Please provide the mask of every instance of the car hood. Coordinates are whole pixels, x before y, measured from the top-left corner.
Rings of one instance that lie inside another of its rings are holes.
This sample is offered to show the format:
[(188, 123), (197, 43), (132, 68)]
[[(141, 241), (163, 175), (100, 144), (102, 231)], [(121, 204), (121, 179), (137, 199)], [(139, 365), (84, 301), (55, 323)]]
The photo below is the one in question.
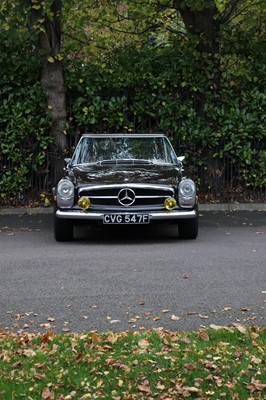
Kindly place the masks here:
[(111, 167), (107, 166), (94, 165), (86, 166), (81, 165), (72, 167), (70, 175), (74, 175), (74, 178), (78, 186), (89, 185), (129, 184), (141, 184), (139, 183), (148, 184), (176, 185), (178, 179), (179, 171), (177, 167), (170, 165), (160, 165), (137, 166), (125, 165), (121, 166), (117, 165)]

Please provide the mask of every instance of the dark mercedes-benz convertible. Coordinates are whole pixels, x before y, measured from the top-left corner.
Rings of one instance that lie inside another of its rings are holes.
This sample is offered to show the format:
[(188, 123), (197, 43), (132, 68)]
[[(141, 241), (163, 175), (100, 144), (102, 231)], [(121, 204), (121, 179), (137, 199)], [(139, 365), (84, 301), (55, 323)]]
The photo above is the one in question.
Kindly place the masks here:
[(60, 180), (54, 191), (55, 197), (54, 232), (56, 241), (67, 241), (73, 239), (73, 226), (80, 223), (90, 224), (94, 223), (107, 224), (148, 224), (160, 222), (178, 223), (179, 237), (189, 239), (195, 239), (198, 234), (198, 209), (195, 182), (183, 176), (182, 157), (177, 157), (171, 144), (165, 135), (157, 134), (131, 134), (87, 134), (82, 136), (71, 159), (66, 159), (65, 177)]

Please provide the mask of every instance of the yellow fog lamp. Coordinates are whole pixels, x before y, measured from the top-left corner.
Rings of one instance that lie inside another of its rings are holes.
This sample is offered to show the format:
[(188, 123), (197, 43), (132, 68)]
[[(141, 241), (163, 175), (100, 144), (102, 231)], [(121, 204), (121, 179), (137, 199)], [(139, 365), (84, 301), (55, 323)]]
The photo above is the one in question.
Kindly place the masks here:
[(171, 210), (175, 208), (177, 204), (176, 200), (175, 199), (170, 197), (171, 198), (167, 198), (164, 203), (164, 207), (168, 210)]
[(81, 209), (86, 210), (89, 208), (90, 208), (90, 200), (86, 197), (81, 197), (78, 201), (78, 205)]

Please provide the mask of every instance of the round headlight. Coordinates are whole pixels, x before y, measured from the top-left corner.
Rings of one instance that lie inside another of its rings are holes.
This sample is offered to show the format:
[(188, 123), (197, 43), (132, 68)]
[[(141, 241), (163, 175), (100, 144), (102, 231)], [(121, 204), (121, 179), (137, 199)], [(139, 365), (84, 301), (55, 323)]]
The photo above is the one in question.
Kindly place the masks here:
[(90, 206), (90, 200), (86, 197), (81, 197), (78, 201), (78, 206), (81, 208), (85, 210), (89, 208)]
[(196, 191), (196, 187), (194, 182), (193, 181), (189, 179), (182, 180), (179, 186), (179, 191), (181, 195), (181, 196), (186, 197), (191, 197), (195, 196)]
[(68, 198), (73, 196), (74, 188), (74, 186), (72, 182), (66, 179), (62, 179), (58, 184), (57, 189), (57, 195), (58, 195), (63, 198)]
[(168, 210), (171, 210), (175, 208), (177, 204), (176, 200), (173, 198), (167, 198), (164, 203), (164, 207)]

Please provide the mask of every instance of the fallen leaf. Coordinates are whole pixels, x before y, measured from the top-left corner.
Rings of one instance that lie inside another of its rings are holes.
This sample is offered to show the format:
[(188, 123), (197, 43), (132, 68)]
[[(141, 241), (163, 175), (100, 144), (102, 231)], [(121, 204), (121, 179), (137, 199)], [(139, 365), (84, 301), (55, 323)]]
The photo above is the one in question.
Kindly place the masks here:
[(247, 328), (245, 326), (238, 324), (237, 323), (236, 327), (239, 332), (243, 334), (246, 334), (247, 332)]
[(43, 334), (41, 339), (42, 343), (48, 343), (52, 340), (54, 336), (53, 332), (49, 331), (47, 331), (44, 335)]
[(96, 385), (97, 388), (100, 388), (102, 386), (103, 382), (103, 380), (99, 380)]
[(17, 319), (22, 319), (26, 316), (23, 314), (16, 314), (15, 317)]
[(236, 351), (238, 352), (233, 353), (233, 357), (238, 358), (238, 359), (242, 357), (243, 355), (243, 353)]
[(52, 327), (53, 326), (49, 323), (44, 323), (46, 324), (40, 324), (39, 326), (46, 329), (51, 329)]
[(246, 388), (252, 392), (252, 393), (258, 391), (256, 392), (260, 392), (265, 389), (266, 389), (266, 384), (262, 384), (260, 381), (256, 380), (253, 377), (250, 384), (246, 384)]
[(253, 320), (257, 319), (257, 316), (253, 315), (253, 316), (247, 318), (248, 322), (249, 320)]
[(157, 389), (161, 390), (165, 390), (165, 385), (164, 385), (160, 383), (158, 383), (156, 387)]
[(149, 317), (151, 314), (151, 312), (145, 312), (144, 316), (145, 315), (147, 317)]
[(150, 394), (151, 390), (149, 386), (148, 385), (144, 383), (145, 384), (139, 385), (138, 384), (138, 388), (139, 390), (148, 394)]
[(263, 361), (261, 359), (254, 356), (251, 358), (251, 361), (255, 364), (259, 364)]
[(211, 329), (218, 330), (223, 329), (223, 326), (219, 326), (214, 324), (211, 324), (210, 327)]
[(203, 319), (207, 319), (210, 317), (206, 315), (199, 314), (199, 317)]
[(82, 362), (83, 357), (83, 354), (79, 353), (81, 354), (78, 354), (78, 355), (75, 360), (76, 360), (76, 361), (78, 364), (81, 360)]
[(209, 336), (207, 331), (201, 331), (203, 330), (199, 331), (198, 336), (200, 339), (207, 341), (209, 341)]
[(114, 363), (112, 364), (111, 364), (113, 368), (121, 369), (122, 370), (126, 372), (127, 373), (129, 373), (131, 371), (130, 367), (129, 367), (126, 365), (122, 363)]
[(106, 341), (111, 343), (113, 344), (117, 342), (118, 340), (118, 335), (116, 335), (112, 332), (110, 332), (106, 338)]
[(72, 391), (70, 394), (65, 397), (64, 396), (64, 400), (71, 400), (75, 397), (76, 393), (76, 391)]
[(172, 315), (171, 318), (171, 320), (175, 321), (179, 321), (181, 318), (176, 315)]
[(36, 374), (32, 376), (34, 377), (32, 378), (39, 380), (43, 380), (47, 377), (43, 374)]
[(182, 389), (186, 390), (191, 393), (199, 393), (200, 391), (201, 390), (195, 387), (185, 387)]
[(48, 387), (47, 387), (43, 389), (42, 394), (42, 399), (44, 400), (53, 399), (54, 397), (53, 393), (52, 393)]
[(102, 339), (100, 335), (95, 332), (93, 332), (91, 338), (93, 344), (97, 344), (102, 342)]
[(22, 366), (23, 365), (22, 362), (18, 361), (19, 362), (14, 362), (16, 363), (12, 364), (12, 368), (16, 368)]
[(150, 345), (149, 341), (145, 339), (140, 339), (138, 342), (139, 347), (143, 349), (147, 349)]

